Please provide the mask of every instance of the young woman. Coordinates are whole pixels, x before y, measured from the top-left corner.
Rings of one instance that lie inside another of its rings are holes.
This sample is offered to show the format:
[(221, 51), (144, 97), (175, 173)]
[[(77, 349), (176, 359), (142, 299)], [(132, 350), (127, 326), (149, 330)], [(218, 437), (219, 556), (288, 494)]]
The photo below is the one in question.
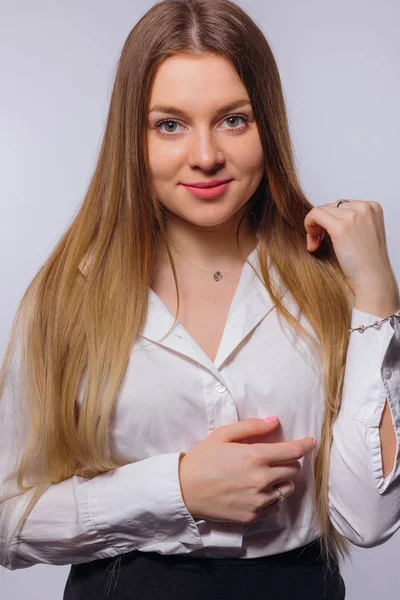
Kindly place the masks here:
[(395, 456), (400, 433), (400, 317), (398, 288), (386, 249), (383, 213), (379, 203), (355, 200), (311, 206), (302, 191), (295, 170), (281, 84), (275, 60), (263, 33), (239, 6), (227, 0), (167, 0), (154, 5), (133, 28), (122, 50), (97, 168), (80, 211), (26, 291), (16, 315), (2, 368), (0, 454), (2, 483), (0, 513), (0, 563), (10, 570), (38, 564), (72, 564), (63, 599), (196, 599), (227, 597), (234, 599), (344, 599), (345, 588), (338, 564), (349, 554), (349, 541), (364, 548), (384, 543), (400, 526), (400, 461)]

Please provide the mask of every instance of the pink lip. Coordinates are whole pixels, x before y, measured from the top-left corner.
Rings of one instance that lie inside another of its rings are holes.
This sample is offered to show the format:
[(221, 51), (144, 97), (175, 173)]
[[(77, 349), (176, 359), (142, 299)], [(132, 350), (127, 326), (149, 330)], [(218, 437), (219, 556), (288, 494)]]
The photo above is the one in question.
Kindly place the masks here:
[(229, 182), (231, 180), (220, 179), (212, 180), (205, 182), (195, 182), (187, 184), (182, 184), (190, 187), (205, 188), (217, 186), (221, 185), (221, 184)]
[(198, 187), (182, 184), (187, 190), (197, 197), (204, 199), (209, 199), (217, 197), (223, 194), (227, 189), (231, 181), (226, 181), (219, 185), (215, 185), (211, 187)]

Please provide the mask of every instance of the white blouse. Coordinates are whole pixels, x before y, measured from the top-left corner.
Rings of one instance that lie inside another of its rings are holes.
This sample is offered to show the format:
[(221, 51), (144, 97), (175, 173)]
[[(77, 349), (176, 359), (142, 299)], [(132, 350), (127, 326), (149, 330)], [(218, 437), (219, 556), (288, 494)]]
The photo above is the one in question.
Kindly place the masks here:
[[(109, 445), (131, 462), (127, 465), (89, 480), (76, 475), (46, 490), (29, 516), (17, 540), (10, 535), (31, 493), (22, 496), (15, 487), (15, 464), (10, 457), (16, 434), (13, 428), (15, 415), (23, 409), (18, 402), (18, 356), (14, 357), (0, 408), (0, 492), (8, 491), (8, 498), (0, 507), (0, 564), (9, 569), (25, 568), (38, 563), (57, 564), (83, 563), (136, 550), (166, 554), (191, 554), (199, 556), (253, 558), (287, 551), (309, 543), (320, 535), (312, 501), (311, 453), (301, 459), (302, 469), (295, 480), (295, 492), (282, 503), (278, 514), (251, 524), (232, 523), (193, 518), (183, 501), (178, 474), (178, 458), (220, 426), (253, 417), (278, 416), (282, 427), (259, 441), (289, 441), (311, 436), (319, 442), (324, 408), (319, 351), (298, 336), (294, 337), (287, 325), (281, 324), (268, 293), (249, 265), (245, 262), (216, 357), (213, 363), (179, 321), (165, 340), (157, 342), (171, 327), (174, 317), (155, 292), (149, 288), (149, 311), (145, 328), (134, 344), (125, 380), (112, 414), (109, 433)], [(347, 357), (342, 408), (334, 427), (329, 490), (330, 517), (336, 529), (354, 544), (366, 547), (382, 544), (400, 527), (400, 461), (399, 450), (393, 471), (384, 479), (382, 469), (379, 426), (386, 398), (389, 402), (399, 447), (400, 433), (400, 322), (393, 318), (376, 328), (351, 333)], [(352, 308), (352, 327), (371, 324), (381, 318)], [(296, 306), (288, 290), (281, 286), (282, 299), (289, 310), (296, 315)], [(256, 249), (247, 257), (253, 266), (259, 267)], [(308, 321), (302, 315), (301, 322), (317, 341)]]

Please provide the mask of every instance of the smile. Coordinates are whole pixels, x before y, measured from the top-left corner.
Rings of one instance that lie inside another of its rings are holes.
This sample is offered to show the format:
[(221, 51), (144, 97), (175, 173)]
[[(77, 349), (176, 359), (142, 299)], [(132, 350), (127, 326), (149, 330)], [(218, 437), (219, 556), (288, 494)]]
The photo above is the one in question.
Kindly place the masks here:
[(183, 184), (182, 184), (184, 188), (197, 197), (204, 199), (211, 199), (219, 196), (223, 194), (227, 190), (229, 185), (232, 181), (229, 181), (222, 184), (210, 187), (203, 188), (195, 187)]

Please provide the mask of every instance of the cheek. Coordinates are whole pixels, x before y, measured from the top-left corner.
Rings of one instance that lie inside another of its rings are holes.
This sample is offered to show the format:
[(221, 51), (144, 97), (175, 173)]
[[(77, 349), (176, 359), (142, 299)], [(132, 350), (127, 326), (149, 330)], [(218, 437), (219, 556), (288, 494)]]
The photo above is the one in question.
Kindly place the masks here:
[(228, 162), (235, 166), (237, 173), (244, 177), (249, 177), (251, 178), (256, 174), (264, 171), (264, 154), (260, 139), (257, 133), (249, 132), (249, 135), (248, 135), (236, 140), (236, 145), (226, 146), (225, 157)]
[(175, 177), (181, 165), (183, 152), (176, 144), (172, 145), (161, 141), (161, 143), (157, 140), (151, 140), (148, 145), (149, 153), (149, 163), (152, 175), (155, 181), (161, 182), (163, 180), (167, 180)]
[(241, 168), (245, 171), (249, 171), (247, 172), (262, 170), (264, 167), (264, 156), (262, 147), (256, 143), (255, 144), (247, 143), (243, 150), (241, 154)]

